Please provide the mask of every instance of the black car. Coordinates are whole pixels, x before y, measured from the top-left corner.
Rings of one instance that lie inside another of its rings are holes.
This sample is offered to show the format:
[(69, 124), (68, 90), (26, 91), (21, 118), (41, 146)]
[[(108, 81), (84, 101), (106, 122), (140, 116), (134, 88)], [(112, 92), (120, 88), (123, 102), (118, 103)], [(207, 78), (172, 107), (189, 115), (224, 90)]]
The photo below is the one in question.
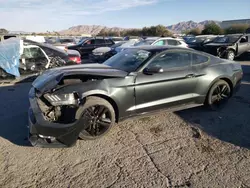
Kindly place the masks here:
[(114, 44), (115, 44), (112, 40), (107, 38), (102, 38), (96, 37), (94, 38), (88, 38), (81, 40), (78, 44), (69, 46), (67, 48), (72, 50), (76, 50), (80, 52), (82, 59), (87, 59), (94, 49), (98, 48), (99, 47), (108, 47), (113, 45)]
[(216, 37), (217, 36), (198, 36), (191, 38), (189, 40), (188, 39), (186, 43), (188, 44), (188, 47), (196, 50), (203, 51), (204, 49), (204, 45), (212, 42)]
[(77, 65), (53, 69), (49, 70), (35, 80), (29, 93), (30, 106), (29, 113), (29, 118), (30, 140), (33, 146), (54, 147), (64, 147), (71, 146), (76, 143), (78, 137), (82, 139), (95, 139), (104, 135), (111, 129), (115, 122), (119, 122), (128, 118), (165, 109), (173, 111), (198, 106), (205, 104), (215, 110), (223, 106), (228, 99), (238, 90), (243, 75), (241, 65), (237, 62), (228, 61), (208, 54), (190, 49), (179, 48), (175, 47), (143, 46), (124, 50), (109, 59), (102, 64), (93, 64)]
[(219, 57), (224, 58), (230, 60), (234, 60), (236, 56), (237, 57), (249, 51), (250, 51), (250, 34), (229, 34), (231, 35), (220, 36), (213, 40), (213, 42), (208, 44), (204, 45), (204, 51)]
[(121, 41), (123, 42), (116, 43), (113, 45), (109, 47), (101, 47), (97, 48), (91, 52), (93, 53), (89, 55), (89, 58), (90, 62), (95, 63), (102, 63), (117, 53), (115, 50), (116, 50), (116, 48), (128, 42), (126, 41)]

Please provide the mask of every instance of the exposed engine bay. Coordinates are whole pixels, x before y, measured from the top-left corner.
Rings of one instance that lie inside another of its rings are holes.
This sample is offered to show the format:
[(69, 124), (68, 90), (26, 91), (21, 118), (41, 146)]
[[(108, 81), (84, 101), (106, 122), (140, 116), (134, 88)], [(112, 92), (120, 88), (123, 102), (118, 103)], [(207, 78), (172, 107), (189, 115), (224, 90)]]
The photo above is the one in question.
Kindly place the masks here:
[(92, 84), (90, 83), (98, 80), (102, 80), (103, 78), (104, 77), (97, 76), (75, 75), (71, 75), (73, 76), (68, 76), (64, 77), (52, 91), (53, 92), (48, 92), (44, 94), (41, 96), (37, 97), (37, 102), (39, 106), (42, 111), (44, 116), (48, 121), (53, 122), (65, 124), (69, 124), (75, 122), (76, 120), (76, 113), (80, 105), (84, 104), (85, 100), (81, 98), (80, 94), (75, 91), (75, 92), (64, 94), (56, 94), (52, 93), (58, 90), (62, 89), (67, 86), (72, 85), (86, 83)]

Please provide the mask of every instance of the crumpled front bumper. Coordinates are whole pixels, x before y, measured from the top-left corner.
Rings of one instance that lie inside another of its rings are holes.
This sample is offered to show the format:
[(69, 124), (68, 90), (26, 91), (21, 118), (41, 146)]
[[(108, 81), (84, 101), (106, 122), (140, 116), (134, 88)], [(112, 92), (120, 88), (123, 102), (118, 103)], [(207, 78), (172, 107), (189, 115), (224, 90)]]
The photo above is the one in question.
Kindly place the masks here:
[(77, 121), (71, 124), (62, 124), (50, 122), (46, 120), (41, 110), (38, 105), (37, 100), (36, 102), (35, 91), (33, 87), (30, 91), (29, 95), (30, 107), (28, 112), (29, 122), (29, 140), (33, 146), (42, 147), (69, 147), (73, 146), (76, 142), (78, 138), (80, 132), (83, 128), (82, 129), (83, 122), (80, 121), (82, 120), (75, 120)]

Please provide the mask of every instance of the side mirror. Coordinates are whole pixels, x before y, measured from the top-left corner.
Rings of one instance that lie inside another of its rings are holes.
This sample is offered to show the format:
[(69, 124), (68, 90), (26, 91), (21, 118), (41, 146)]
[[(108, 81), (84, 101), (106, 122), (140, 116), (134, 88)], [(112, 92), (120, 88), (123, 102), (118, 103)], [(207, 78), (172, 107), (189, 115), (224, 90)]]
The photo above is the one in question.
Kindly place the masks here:
[(145, 68), (143, 71), (144, 74), (151, 75), (157, 73), (163, 73), (164, 72), (162, 68), (163, 67), (158, 67), (157, 66), (153, 67)]

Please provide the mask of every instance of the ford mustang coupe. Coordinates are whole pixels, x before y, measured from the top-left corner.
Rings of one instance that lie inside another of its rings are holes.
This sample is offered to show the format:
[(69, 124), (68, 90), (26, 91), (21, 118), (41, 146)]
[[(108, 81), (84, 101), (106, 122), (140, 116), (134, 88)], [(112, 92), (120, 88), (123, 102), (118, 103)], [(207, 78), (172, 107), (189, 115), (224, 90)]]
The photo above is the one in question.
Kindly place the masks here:
[(32, 87), (29, 93), (30, 106), (29, 113), (29, 139), (33, 146), (48, 147), (68, 147), (74, 145), (78, 138), (83, 139), (95, 139), (107, 134), (114, 124), (131, 117), (161, 110), (167, 110), (174, 111), (193, 107), (205, 104), (214, 110), (221, 108), (234, 93), (238, 90), (243, 75), (241, 65), (236, 62), (218, 58), (203, 52), (199, 52), (191, 49), (177, 47), (143, 46), (127, 49), (117, 54), (106, 61), (102, 64), (95, 64), (75, 65), (52, 69), (47, 71), (33, 82)]

